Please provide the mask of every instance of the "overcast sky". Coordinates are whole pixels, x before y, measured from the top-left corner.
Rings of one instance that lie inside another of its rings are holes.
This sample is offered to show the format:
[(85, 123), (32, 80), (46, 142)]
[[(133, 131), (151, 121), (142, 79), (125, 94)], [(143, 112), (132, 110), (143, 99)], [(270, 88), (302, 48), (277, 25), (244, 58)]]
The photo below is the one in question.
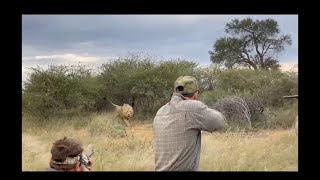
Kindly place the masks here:
[(250, 17), (254, 19), (260, 19), (272, 18), (279, 23), (281, 34), (290, 34), (292, 38), (292, 45), (279, 55), (280, 64), (294, 64), (298, 63), (298, 15), (22, 15), (22, 69), (23, 73), (22, 80), (26, 80), (26, 67), (33, 67), (58, 63), (67, 64), (71, 64), (80, 62), (98, 66), (111, 58), (122, 57), (126, 56), (130, 53), (137, 53), (148, 54), (152, 56), (166, 58), (179, 58), (191, 60), (197, 62), (201, 65), (210, 64), (208, 51), (212, 49), (213, 44), (218, 38), (226, 35), (224, 31), (225, 25), (234, 18), (243, 18)]

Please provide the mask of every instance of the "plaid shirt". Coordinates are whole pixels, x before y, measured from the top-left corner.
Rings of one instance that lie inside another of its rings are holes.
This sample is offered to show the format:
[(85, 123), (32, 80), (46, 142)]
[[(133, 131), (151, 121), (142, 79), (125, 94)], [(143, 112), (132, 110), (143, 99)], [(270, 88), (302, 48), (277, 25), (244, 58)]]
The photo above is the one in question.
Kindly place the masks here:
[(155, 151), (155, 171), (196, 171), (199, 169), (199, 165), (201, 145), (201, 130), (212, 132), (226, 127), (225, 117), (219, 112), (213, 109), (211, 109), (201, 102), (196, 100), (188, 100), (179, 94), (174, 94), (171, 99), (171, 101), (159, 109), (154, 119), (154, 135), (155, 139), (154, 143)]

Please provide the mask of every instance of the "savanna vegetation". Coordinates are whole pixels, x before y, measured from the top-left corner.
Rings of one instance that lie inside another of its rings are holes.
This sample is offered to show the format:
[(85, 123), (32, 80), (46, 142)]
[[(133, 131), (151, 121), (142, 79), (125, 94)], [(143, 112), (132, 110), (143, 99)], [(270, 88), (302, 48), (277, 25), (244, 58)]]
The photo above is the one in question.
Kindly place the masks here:
[[(298, 99), (283, 99), (283, 96), (298, 94), (298, 74), (293, 72), (279, 72), (278, 60), (271, 55), (284, 50), (284, 44), (291, 44), (290, 35), (278, 36), (279, 32), (277, 22), (272, 20), (256, 21), (246, 19), (241, 21), (237, 19), (226, 25), (226, 31), (239, 37), (218, 39), (214, 45), (214, 51), (210, 52), (212, 65), (204, 67), (191, 60), (176, 59), (160, 60), (150, 57), (136, 56), (124, 57), (108, 60), (97, 69), (86, 65), (50, 65), (49, 68), (37, 67), (31, 68), (27, 82), (24, 83), (22, 91), (22, 171), (42, 171), (48, 166), (50, 155), (50, 149), (53, 142), (65, 136), (76, 138), (82, 141), (86, 150), (91, 149), (95, 150), (93, 171), (154, 171), (153, 136), (153, 118), (158, 109), (170, 100), (173, 90), (173, 83), (179, 76), (190, 75), (198, 79), (201, 92), (200, 100), (209, 106), (223, 112), (227, 119), (230, 128), (224, 132), (209, 134), (204, 132), (200, 169), (204, 171), (247, 171), (282, 170), (287, 171), (298, 170), (298, 161), (297, 137), (291, 129), (298, 111)], [(114, 109), (108, 100), (120, 105), (127, 103), (133, 107), (135, 113), (132, 119), (132, 126), (128, 127), (111, 113)]]

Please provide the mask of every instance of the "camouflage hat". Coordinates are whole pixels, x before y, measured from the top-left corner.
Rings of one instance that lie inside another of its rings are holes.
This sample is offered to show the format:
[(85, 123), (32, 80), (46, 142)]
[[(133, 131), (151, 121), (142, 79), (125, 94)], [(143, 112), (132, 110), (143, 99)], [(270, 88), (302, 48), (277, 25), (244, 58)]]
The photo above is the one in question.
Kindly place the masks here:
[(176, 93), (185, 94), (190, 94), (194, 93), (198, 90), (199, 90), (197, 81), (194, 77), (190, 76), (181, 76), (175, 81), (174, 86), (174, 90)]

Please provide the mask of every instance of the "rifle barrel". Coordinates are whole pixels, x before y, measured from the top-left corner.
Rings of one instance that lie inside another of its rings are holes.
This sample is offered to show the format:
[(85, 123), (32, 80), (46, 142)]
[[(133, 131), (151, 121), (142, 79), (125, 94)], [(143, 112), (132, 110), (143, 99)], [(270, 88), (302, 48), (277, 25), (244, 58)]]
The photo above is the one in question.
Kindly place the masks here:
[(289, 96), (283, 96), (284, 99), (289, 98), (297, 98), (298, 100), (298, 95), (291, 95)]

